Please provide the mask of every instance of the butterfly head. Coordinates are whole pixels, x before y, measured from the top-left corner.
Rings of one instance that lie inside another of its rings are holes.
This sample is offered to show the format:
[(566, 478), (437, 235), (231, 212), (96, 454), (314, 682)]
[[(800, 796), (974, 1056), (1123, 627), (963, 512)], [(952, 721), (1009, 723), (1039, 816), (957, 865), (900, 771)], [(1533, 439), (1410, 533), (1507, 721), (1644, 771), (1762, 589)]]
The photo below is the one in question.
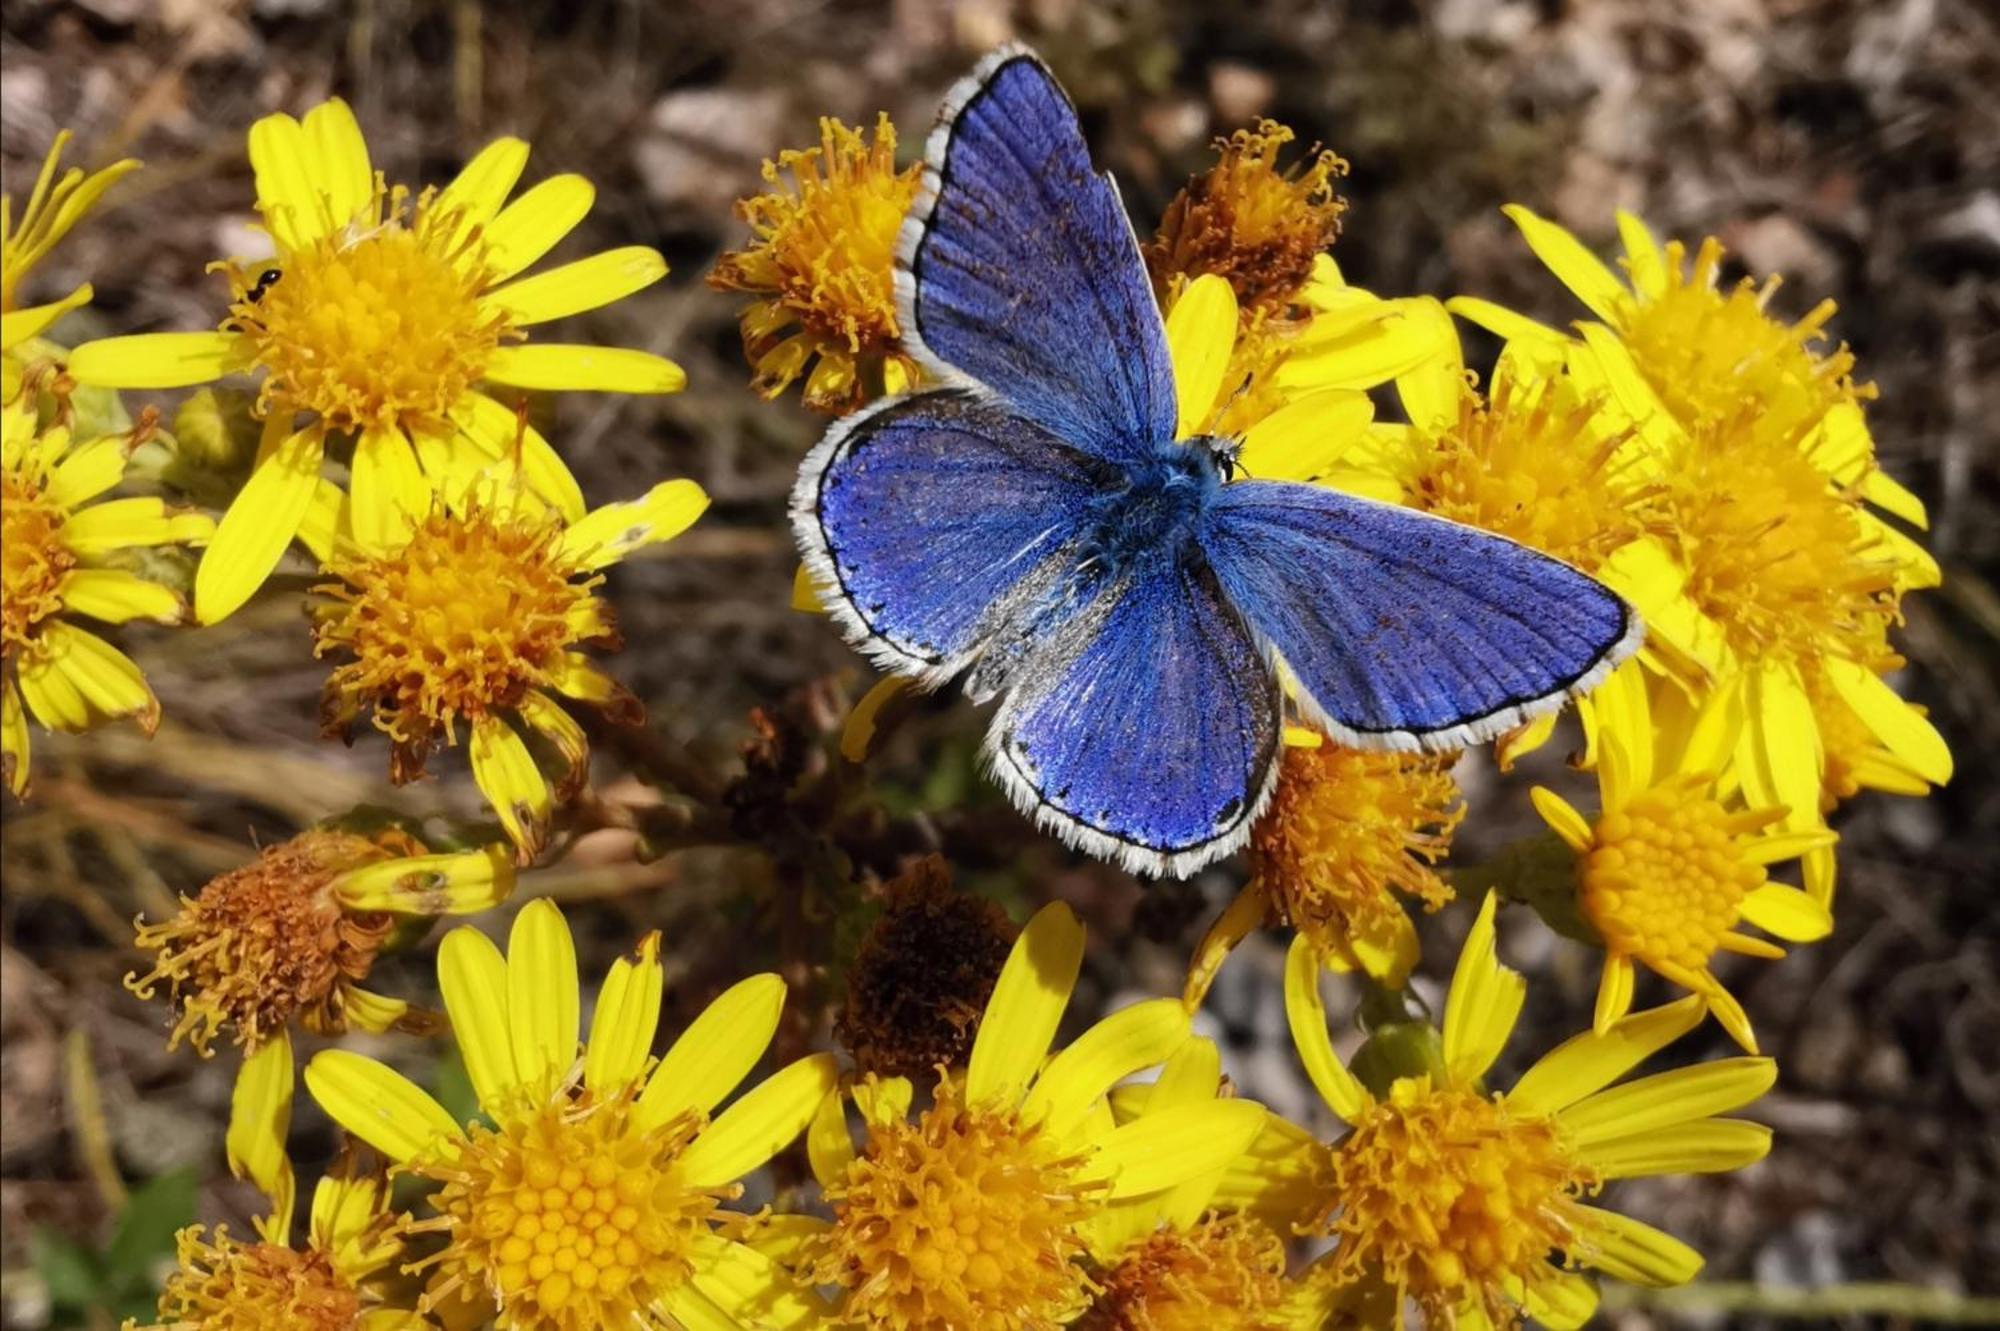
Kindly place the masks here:
[(1205, 450), (1211, 465), (1223, 483), (1234, 481), (1240, 472), (1238, 463), (1242, 446), (1241, 439), (1217, 436), (1200, 436), (1187, 441), (1187, 446)]

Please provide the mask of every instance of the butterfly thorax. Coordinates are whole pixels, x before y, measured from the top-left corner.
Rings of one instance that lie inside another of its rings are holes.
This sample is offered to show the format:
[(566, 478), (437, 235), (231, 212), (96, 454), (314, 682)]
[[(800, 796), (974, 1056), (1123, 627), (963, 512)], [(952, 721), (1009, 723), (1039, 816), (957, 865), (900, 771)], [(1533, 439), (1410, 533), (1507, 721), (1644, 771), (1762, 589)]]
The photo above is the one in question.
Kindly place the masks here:
[(1115, 577), (1159, 558), (1171, 556), (1195, 542), (1202, 516), (1225, 482), (1223, 441), (1198, 440), (1161, 442), (1151, 457), (1125, 471), (1122, 484), (1098, 497), (1083, 545), (1081, 567), (1088, 573)]

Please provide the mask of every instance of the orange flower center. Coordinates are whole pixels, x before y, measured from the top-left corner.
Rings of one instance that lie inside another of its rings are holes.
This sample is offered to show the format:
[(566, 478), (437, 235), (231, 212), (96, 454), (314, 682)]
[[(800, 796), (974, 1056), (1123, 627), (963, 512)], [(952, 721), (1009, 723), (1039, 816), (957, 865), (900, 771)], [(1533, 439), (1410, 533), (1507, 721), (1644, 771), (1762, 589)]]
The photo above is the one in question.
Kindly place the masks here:
[(62, 540), (61, 530), (68, 516), (66, 509), (48, 499), (43, 486), (14, 469), (0, 473), (0, 649), (9, 656), (30, 642), (39, 626), (62, 609), (62, 578), (78, 561)]
[(1187, 1231), (1161, 1230), (1130, 1245), (1100, 1278), (1102, 1288), (1091, 1308), (1075, 1326), (1081, 1331), (1280, 1331), (1292, 1323), (1280, 1313), (1288, 1292), (1284, 1276), (1286, 1253), (1283, 1241), (1265, 1226), (1241, 1216), (1209, 1216)]
[(246, 340), (246, 359), (267, 372), (259, 402), (266, 409), (313, 411), (333, 429), (355, 431), (376, 427), (433, 433), (447, 428), (446, 415), (484, 373), (496, 346), (516, 333), (505, 313), (480, 301), (489, 280), (476, 229), (461, 228), (457, 212), (440, 213), (430, 190), (410, 205), (402, 187), (378, 195), (355, 222), (283, 258), (278, 278), (266, 282), (262, 266), (230, 270), (234, 301), (226, 325)]
[(1513, 1295), (1554, 1278), (1550, 1256), (1574, 1250), (1590, 1222), (1576, 1199), (1597, 1185), (1595, 1173), (1574, 1158), (1552, 1119), (1513, 1114), (1504, 1098), (1419, 1077), (1396, 1080), (1387, 1099), (1369, 1104), (1347, 1138), (1334, 1147), (1327, 1208), (1318, 1228), (1340, 1240), (1334, 1261), (1343, 1282), (1375, 1275), (1420, 1304), (1433, 1325), (1451, 1325), (1451, 1312), (1466, 1299), (1477, 1299), (1494, 1322), (1512, 1326), (1518, 1319)]
[(1090, 1281), (1079, 1262), (1085, 1250), (1078, 1228), (1089, 1212), (1084, 1186), (1075, 1178), (1080, 1161), (1066, 1155), (1036, 1126), (1023, 1125), (1014, 1114), (965, 1105), (958, 1083), (942, 1078), (933, 1105), (915, 1121), (873, 1126), (867, 1151), (851, 1165), (845, 1182), (827, 1191), (836, 1216), (811, 1275), (815, 1282), (843, 1286), (840, 1324), (874, 1331), (1055, 1331), (1087, 1303)]
[(1745, 857), (1737, 839), (1745, 824), (1769, 821), (1761, 815), (1732, 815), (1706, 793), (1713, 780), (1694, 774), (1650, 789), (1599, 820), (1594, 831), (1595, 845), (1578, 863), (1581, 909), (1611, 951), (1641, 958), (1650, 965), (1699, 973), (1706, 968), (1722, 938), (1737, 923), (1743, 898), (1766, 881), (1766, 870)]
[(421, 767), (422, 754), (440, 730), (449, 732), (455, 718), (471, 719), (516, 706), (530, 689), (561, 677), (570, 645), (605, 640), (607, 619), (594, 591), (601, 577), (574, 580), (574, 564), (561, 552), (562, 525), (550, 518), (504, 517), (482, 507), (456, 514), (436, 510), (416, 525), (406, 546), (380, 558), (335, 559), (328, 569), (342, 580), (317, 589), (332, 599), (316, 612), (316, 654), (343, 653), (353, 658), (332, 671), (325, 688), (323, 719), (331, 731), (341, 731), (364, 707), (373, 706), (375, 724), (404, 748), (414, 748), (415, 771), (399, 756), (398, 780), (410, 779)]
[(238, 1244), (218, 1228), (212, 1244), (202, 1242), (202, 1228), (196, 1225), (178, 1234), (179, 1260), (159, 1299), (160, 1322), (170, 1327), (220, 1331), (359, 1331), (365, 1310), (357, 1289), (334, 1268), (328, 1254), (314, 1247), (302, 1252), (270, 1243)]
[(443, 1183), (431, 1201), (439, 1217), (411, 1228), (447, 1232), (449, 1241), (433, 1260), (440, 1272), (427, 1291), (426, 1308), (468, 1288), (493, 1299), (505, 1331), (594, 1331), (607, 1327), (655, 1326), (654, 1302), (689, 1278), (696, 1241), (707, 1234), (719, 1203), (736, 1189), (696, 1188), (681, 1181), (676, 1160), (706, 1121), (687, 1114), (651, 1129), (640, 1124), (632, 1097), (574, 1100), (565, 1092), (537, 1110), (509, 1119), (493, 1130), (476, 1124), (449, 1155), (409, 1165), (409, 1173)]

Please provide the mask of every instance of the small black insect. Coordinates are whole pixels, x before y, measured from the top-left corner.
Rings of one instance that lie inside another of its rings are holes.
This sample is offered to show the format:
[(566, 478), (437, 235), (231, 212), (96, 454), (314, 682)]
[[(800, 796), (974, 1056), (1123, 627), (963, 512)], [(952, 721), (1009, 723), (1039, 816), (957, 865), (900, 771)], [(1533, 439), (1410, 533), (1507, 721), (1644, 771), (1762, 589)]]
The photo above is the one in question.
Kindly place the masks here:
[(265, 268), (245, 295), (245, 300), (250, 303), (257, 303), (282, 276), (282, 270), (274, 266)]

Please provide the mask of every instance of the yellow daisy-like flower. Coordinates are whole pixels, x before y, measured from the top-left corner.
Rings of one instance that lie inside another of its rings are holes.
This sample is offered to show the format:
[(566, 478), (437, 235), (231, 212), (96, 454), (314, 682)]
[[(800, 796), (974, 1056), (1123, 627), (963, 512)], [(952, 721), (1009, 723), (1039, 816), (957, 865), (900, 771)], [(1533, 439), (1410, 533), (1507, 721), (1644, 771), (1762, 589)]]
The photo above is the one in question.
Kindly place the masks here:
[[(321, 599), (312, 606), (316, 654), (340, 660), (325, 684), (321, 718), (328, 735), (345, 735), (365, 711), (392, 742), (391, 778), (399, 784), (419, 778), (440, 740), (456, 744), (458, 723), (467, 724), (473, 775), (527, 864), (543, 849), (556, 803), (571, 796), (587, 776), (588, 744), (581, 727), (556, 700), (558, 696), (592, 703), (629, 722), (643, 716), (638, 702), (575, 648), (618, 644), (611, 610), (597, 593), (604, 569), (637, 549), (677, 537), (706, 509), (708, 498), (692, 480), (662, 481), (640, 500), (606, 505), (572, 521), (518, 480), (508, 465), (448, 477), (437, 491), (425, 485), (404, 511), (409, 519), (400, 536), (379, 544), (359, 540), (361, 530), (383, 530), (386, 519), (370, 510), (388, 498), (357, 493), (351, 503), (356, 539), (331, 552)], [(544, 737), (567, 764), (553, 792), (516, 725)]]
[[(1225, 1172), (1215, 1170), (1166, 1191), (1118, 1201), (1101, 1208), (1088, 1224), (1088, 1238), (1098, 1286), (1088, 1310), (1071, 1326), (1087, 1331), (1314, 1331), (1320, 1323), (1301, 1314), (1300, 1292), (1286, 1279), (1287, 1249), (1281, 1234), (1252, 1215), (1218, 1209), (1217, 1196)], [(1219, 1052), (1212, 1041), (1192, 1037), (1166, 1062), (1155, 1082), (1119, 1087), (1110, 1100), (1117, 1121), (1133, 1122), (1180, 1105), (1214, 1102), (1223, 1091)]]
[(253, 1182), (270, 1202), (270, 1214), (255, 1221), (255, 1241), (237, 1242), (220, 1226), (210, 1235), (198, 1224), (177, 1234), (177, 1263), (158, 1300), (159, 1321), (146, 1331), (272, 1331), (422, 1331), (431, 1324), (414, 1311), (385, 1306), (381, 1277), (402, 1254), (401, 1216), (392, 1213), (389, 1189), (381, 1178), (345, 1170), (324, 1176), (313, 1192), (309, 1234), (302, 1249), (289, 1240), (297, 1183), (285, 1149), (294, 1092), (293, 1057), (288, 1038), (280, 1035), (247, 1060), (233, 1097), (226, 1147), (232, 1172)]
[(671, 360), (636, 350), (527, 341), (527, 329), (615, 302), (660, 280), (667, 268), (656, 250), (627, 246), (519, 278), (575, 227), (589, 209), (595, 191), (580, 175), (553, 176), (502, 207), (526, 167), (528, 144), (506, 137), (481, 150), (448, 187), (416, 193), (383, 183), (350, 109), (335, 99), (296, 119), (281, 113), (256, 122), (248, 138), (260, 213), (278, 252), (271, 264), (224, 264), (233, 291), (230, 312), (215, 332), (148, 334), (100, 340), (75, 349), (69, 368), (80, 382), (114, 387), (169, 388), (205, 383), (239, 371), (259, 374), (264, 431), (253, 472), (224, 517), (196, 578), (194, 610), (204, 624), (230, 615), (265, 581), (294, 537), (303, 534), (324, 558), (323, 530), (340, 494), (321, 475), (329, 431), (354, 438), (351, 489), (358, 509), (385, 525), (358, 532), (365, 544), (387, 544), (404, 533), (408, 520), (390, 499), (409, 496), (462, 452), (494, 459), (520, 450), (527, 481), (571, 518), (582, 516), (582, 499), (566, 469), (538, 433), (520, 428), (515, 410), (481, 390), (484, 383), (519, 389), (667, 393), (683, 388), (686, 375)]
[[(1609, 560), (1603, 575), (1639, 607), (1649, 624), (1649, 649), (1692, 664), (1692, 686), (1728, 690), (1739, 697), (1746, 718), (1731, 774), (1755, 804), (1781, 806), (1795, 831), (1818, 825), (1827, 793), (1826, 729), (1842, 732), (1852, 753), (1854, 721), (1909, 774), (1931, 785), (1949, 780), (1952, 755), (1933, 726), (1883, 681), (1901, 662), (1886, 641), (1904, 591), (1937, 584), (1938, 566), (1914, 541), (1868, 509), (1869, 503), (1921, 526), (1923, 506), (1877, 468), (1848, 354), (1812, 350), (1833, 307), (1825, 302), (1797, 326), (1781, 324), (1764, 310), (1773, 285), (1718, 290), (1719, 245), (1705, 243), (1688, 275), (1681, 246), (1660, 247), (1636, 218), (1620, 213), (1629, 288), (1568, 233), (1521, 208), (1511, 210), (1533, 249), (1603, 322), (1582, 322), (1574, 339), (1483, 301), (1454, 299), (1452, 309), (1508, 337), (1522, 363), (1604, 395), (1644, 441), (1649, 477), (1661, 490), (1666, 532), (1628, 545)], [(1808, 858), (1808, 886), (1824, 901), (1831, 895), (1831, 857)]]
[(1286, 968), (1286, 1003), (1294, 1040), (1316, 1090), (1350, 1130), (1320, 1158), (1321, 1198), (1302, 1223), (1338, 1242), (1318, 1274), (1337, 1287), (1378, 1280), (1419, 1306), (1432, 1326), (1516, 1325), (1524, 1311), (1548, 1327), (1577, 1327), (1590, 1317), (1597, 1299), (1585, 1269), (1651, 1287), (1685, 1283), (1702, 1267), (1701, 1256), (1663, 1231), (1583, 1200), (1616, 1178), (1737, 1169), (1762, 1158), (1770, 1149), (1768, 1127), (1714, 1116), (1746, 1105), (1774, 1084), (1775, 1064), (1759, 1057), (1719, 1060), (1613, 1085), (1640, 1062), (1698, 1024), (1705, 1012), (1699, 997), (1625, 1017), (1604, 1031), (1576, 1035), (1534, 1064), (1507, 1092), (1489, 1090), (1483, 1080), (1513, 1030), (1526, 994), (1521, 976), (1497, 962), (1493, 896), (1487, 896), (1451, 980), (1435, 1065), (1398, 1068), (1387, 1086), (1368, 1088), (1334, 1054), (1318, 984), (1321, 967), (1308, 942), (1295, 943)]
[(895, 130), (886, 114), (878, 117), (871, 145), (862, 131), (823, 117), (818, 147), (785, 151), (762, 167), (769, 191), (739, 201), (736, 212), (754, 233), (751, 246), (721, 255), (707, 279), (712, 287), (758, 297), (740, 316), (744, 350), (753, 367), (752, 388), (766, 398), (777, 398), (811, 365), (802, 397), (807, 408), (837, 415), (879, 395), (905, 392), (917, 383), (921, 370), (901, 349), (893, 286), (895, 241), (920, 183), (921, 162), (897, 169)]
[(502, 846), (435, 855), (413, 837), (393, 829), (366, 835), (323, 827), (266, 849), (252, 863), (213, 879), (170, 920), (136, 923), (136, 946), (156, 954), (148, 972), (128, 974), (125, 987), (146, 1000), (164, 983), (178, 1011), (168, 1048), (186, 1040), (206, 1057), (214, 1038), (233, 1027), (235, 1042), (251, 1052), (283, 1034), (294, 1017), (308, 1030), (329, 1036), (350, 1030), (429, 1029), (429, 1022), (406, 1002), (362, 988), (378, 954), (397, 929), (411, 920), (484, 911), (508, 897), (515, 881), (511, 857)]
[(1296, 298), (1302, 314), (1281, 321), (1258, 317), (1246, 323), (1231, 283), (1216, 274), (1204, 274), (1168, 292), (1166, 329), (1175, 378), (1179, 437), (1224, 437), (1241, 441), (1235, 465), (1244, 476), (1267, 480), (1319, 481), (1365, 438), (1374, 410), (1365, 390), (1406, 373), (1441, 353), (1433, 322), (1413, 315), (1410, 302), (1385, 300), (1345, 284), (1331, 257), (1321, 254)]
[(92, 503), (123, 480), (129, 455), (146, 429), (77, 442), (65, 421), (40, 426), (33, 393), (22, 393), (0, 410), (0, 669), (4, 674), (4, 722), (0, 727), (6, 785), (17, 796), (26, 796), (30, 784), (28, 715), (50, 729), (76, 733), (111, 720), (132, 717), (148, 735), (158, 725), (159, 705), (137, 664), (109, 643), (64, 617), (75, 613), (112, 624), (141, 619), (173, 624), (184, 620), (186, 606), (177, 592), (118, 566), (125, 553), (136, 548), (207, 541), (214, 525), (206, 516), (170, 508), (158, 497), (130, 497)]
[(1153, 1197), (1220, 1168), (1244, 1150), (1267, 1118), (1261, 1106), (1236, 1100), (1175, 1104), (1120, 1126), (1105, 1097), (1120, 1079), (1169, 1058), (1188, 1038), (1188, 1016), (1176, 999), (1137, 1003), (1104, 1019), (1052, 1057), (1049, 1048), (1081, 966), (1084, 932), (1069, 909), (1058, 902), (1039, 911), (1016, 941), (983, 1016), (965, 1071), (943, 1070), (931, 1105), (911, 1119), (912, 1087), (904, 1078), (865, 1082), (853, 1093), (868, 1129), (859, 1151), (850, 1137), (840, 1096), (829, 1097), (807, 1138), (812, 1165), (835, 1212), (832, 1224), (801, 1223), (796, 1252), (812, 1283), (837, 1288), (832, 1325), (875, 1331), (1055, 1331), (1083, 1313), (1097, 1288), (1087, 1265), (1094, 1216), (1127, 1198)]
[(1783, 808), (1732, 808), (1718, 789), (1741, 721), (1725, 702), (1713, 702), (1686, 726), (1662, 726), (1650, 713), (1645, 679), (1629, 662), (1598, 692), (1598, 714), (1628, 710), (1636, 724), (1601, 731), (1595, 748), (1601, 811), (1594, 824), (1553, 791), (1536, 786), (1531, 797), (1546, 822), (1575, 851), (1578, 913), (1601, 936), (1607, 952), (1593, 1025), (1600, 1036), (1631, 1010), (1635, 961), (1704, 997), (1711, 1011), (1747, 1052), (1758, 1052), (1748, 1015), (1710, 969), (1718, 951), (1775, 959), (1783, 949), (1733, 930), (1744, 920), (1788, 942), (1814, 942), (1832, 931), (1826, 907), (1798, 888), (1768, 881), (1767, 866), (1833, 845), (1835, 834), (1825, 831), (1770, 832), (1786, 816)]
[(1141, 249), (1156, 288), (1163, 296), (1199, 276), (1213, 274), (1229, 282), (1247, 321), (1299, 318), (1294, 301), (1317, 275), (1318, 258), (1337, 240), (1346, 203), (1335, 194), (1333, 182), (1347, 173), (1347, 162), (1317, 147), (1282, 172), (1277, 165), (1278, 154), (1297, 137), (1289, 127), (1263, 119), (1256, 126), (1216, 140), (1217, 162), (1207, 172), (1189, 181), (1167, 206), (1154, 238)]
[(16, 348), (43, 333), (62, 316), (92, 300), (93, 290), (87, 282), (52, 302), (24, 307), (19, 304), (22, 282), (65, 235), (94, 208), (111, 187), (139, 166), (139, 162), (126, 158), (93, 173), (74, 167), (57, 178), (60, 161), (72, 137), (67, 130), (59, 132), (45, 159), (29, 197), (16, 217), (12, 195), (0, 196), (0, 402), (11, 402), (19, 390), (22, 370)]
[(801, 1058), (714, 1113), (763, 1057), (777, 1026), (786, 988), (777, 974), (756, 975), (725, 992), (656, 1060), (651, 1056), (664, 982), (656, 934), (612, 966), (597, 997), (587, 1044), (579, 1046), (580, 997), (573, 937), (559, 909), (539, 899), (517, 916), (505, 955), (479, 930), (463, 926), (447, 936), (439, 954), (438, 977), (462, 1057), (487, 1120), (462, 1125), (424, 1091), (381, 1063), (342, 1049), (320, 1052), (305, 1069), (307, 1088), (335, 1121), (394, 1161), (399, 1173), (437, 1185), (427, 1204), (434, 1214), (407, 1227), (439, 1245), (418, 1266), (432, 1272), (420, 1311), (469, 1299), (488, 1302), (498, 1331), (594, 1331), (606, 1327), (775, 1331), (808, 1324), (818, 1311), (811, 1295), (794, 1287), (770, 1258), (728, 1236), (747, 1219), (722, 1209), (742, 1193), (741, 1183), (799, 1135), (837, 1081), (830, 1054)]
[(1449, 756), (1367, 752), (1344, 749), (1313, 733), (1315, 743), (1287, 744), (1274, 798), (1251, 834), (1251, 879), (1197, 947), (1183, 997), (1190, 1009), (1198, 1007), (1226, 955), (1248, 932), (1269, 922), (1296, 928), (1309, 939), (1330, 969), (1359, 970), (1393, 987), (1401, 987), (1418, 957), (1418, 935), (1398, 893), (1412, 896), (1433, 912), (1452, 898), (1452, 891), (1434, 869), (1464, 813)]

